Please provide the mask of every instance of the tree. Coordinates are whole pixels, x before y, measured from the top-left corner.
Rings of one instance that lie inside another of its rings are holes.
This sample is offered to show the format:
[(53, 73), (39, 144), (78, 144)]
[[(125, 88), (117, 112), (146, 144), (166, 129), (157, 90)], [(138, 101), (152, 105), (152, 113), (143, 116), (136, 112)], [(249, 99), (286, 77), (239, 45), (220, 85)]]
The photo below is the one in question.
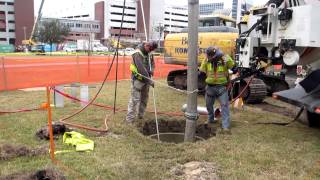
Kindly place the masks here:
[(160, 44), (162, 35), (167, 29), (168, 28), (161, 23), (159, 23), (159, 25), (155, 27), (154, 28), (155, 31), (158, 32), (159, 32), (159, 37), (158, 44), (160, 48), (161, 46), (161, 42)]
[(58, 44), (64, 42), (67, 36), (69, 35), (70, 29), (69, 27), (61, 23), (57, 20), (53, 20), (51, 21), (47, 21), (43, 22), (35, 36), (35, 37), (37, 41), (50, 44), (51, 51), (52, 53), (52, 46), (54, 43)]
[(167, 27), (165, 26), (161, 23), (159, 23), (159, 25), (155, 27), (154, 28), (155, 31), (158, 32), (159, 32), (159, 42), (161, 38), (164, 31), (166, 31)]

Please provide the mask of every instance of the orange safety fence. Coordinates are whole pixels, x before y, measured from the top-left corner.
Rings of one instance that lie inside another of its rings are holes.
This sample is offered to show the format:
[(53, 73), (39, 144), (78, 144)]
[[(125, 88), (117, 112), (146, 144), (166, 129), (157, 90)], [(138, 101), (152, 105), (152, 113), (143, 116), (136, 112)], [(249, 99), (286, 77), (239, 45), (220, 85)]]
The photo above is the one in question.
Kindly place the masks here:
[[(41, 87), (54, 86), (64, 84), (77, 83), (75, 82), (84, 83), (97, 83), (102, 81), (108, 68), (110, 67), (113, 56), (37, 56), (33, 57), (0, 57), (0, 91), (21, 89), (26, 88)], [(154, 78), (165, 78), (171, 70), (180, 69), (185, 68), (182, 66), (165, 64), (162, 57), (156, 57), (155, 62), (156, 70), (155, 68)], [(118, 79), (131, 79), (131, 74), (129, 68), (131, 61), (131, 56), (119, 56), (118, 75)], [(115, 63), (107, 80), (115, 80), (116, 76), (116, 67)]]

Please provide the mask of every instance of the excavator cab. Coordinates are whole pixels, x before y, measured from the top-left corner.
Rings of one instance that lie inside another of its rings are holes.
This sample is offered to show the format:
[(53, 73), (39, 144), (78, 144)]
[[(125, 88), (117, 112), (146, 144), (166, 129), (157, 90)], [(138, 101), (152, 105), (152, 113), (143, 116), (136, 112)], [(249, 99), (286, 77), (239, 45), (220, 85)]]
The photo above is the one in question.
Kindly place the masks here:
[(212, 15), (206, 16), (201, 16), (199, 19), (199, 25), (200, 27), (217, 26), (223, 26), (232, 27), (236, 27), (236, 21), (232, 18), (231, 17), (220, 14), (216, 14)]

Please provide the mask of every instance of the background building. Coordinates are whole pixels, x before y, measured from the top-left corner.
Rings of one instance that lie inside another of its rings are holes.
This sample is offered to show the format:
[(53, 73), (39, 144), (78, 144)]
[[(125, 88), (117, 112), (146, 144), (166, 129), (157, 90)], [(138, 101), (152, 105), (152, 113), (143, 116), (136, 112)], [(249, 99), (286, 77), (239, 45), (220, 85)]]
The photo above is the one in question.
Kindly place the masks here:
[(129, 39), (133, 39), (135, 33), (137, 29), (137, 4), (135, 0), (127, 0), (126, 3), (124, 13), (124, 19), (121, 34), (120, 34), (121, 20), (122, 22), (123, 0), (105, 0), (107, 1), (102, 1), (95, 4), (95, 19), (100, 21), (100, 24), (102, 31), (97, 37), (101, 39), (106, 39), (110, 37), (118, 37), (119, 35), (123, 38)]
[(215, 10), (222, 9), (224, 9), (224, 3), (223, 1), (221, 2), (212, 3), (200, 4), (199, 7), (199, 11), (200, 15), (208, 15), (212, 14)]
[(30, 38), (30, 36), (34, 22), (34, 5), (33, 0), (2, 0), (0, 3), (0, 44), (5, 45), (11, 44), (14, 45), (18, 45), (22, 43), (22, 40)]
[[(237, 19), (237, 14), (238, 0), (232, 0), (232, 18)], [(241, 12), (244, 13), (246, 11), (250, 10), (250, 9), (252, 6), (251, 1), (243, 1), (241, 8)], [(241, 16), (243, 15), (242, 13)]]
[(70, 28), (70, 32), (68, 38), (67, 36), (67, 41), (74, 41), (81, 39), (85, 39), (89, 40), (96, 39), (97, 34), (101, 33), (100, 32), (100, 23), (99, 21), (87, 20), (67, 19), (46, 18), (45, 18), (43, 18), (41, 19), (41, 23), (44, 22), (52, 21), (53, 20), (57, 20), (61, 23), (65, 25)]
[[(121, 35), (122, 39), (129, 41), (141, 41), (145, 40), (145, 31), (144, 24), (146, 24), (146, 29), (149, 39), (158, 40), (163, 39), (165, 32), (180, 32), (182, 28), (188, 27), (188, 12), (186, 7), (170, 6), (166, 5), (164, 0), (150, 1), (152, 0), (144, 0), (141, 7), (141, 0), (130, 0), (126, 2), (124, 17), (124, 21)], [(103, 39), (118, 37), (120, 33), (120, 30), (122, 14), (123, 0), (104, 0), (106, 1), (97, 2), (95, 5), (95, 19), (101, 21), (101, 32), (98, 36), (98, 38)], [(143, 19), (142, 11), (144, 11), (145, 23)]]
[(188, 8), (186, 7), (170, 6), (166, 6), (164, 18), (165, 22), (165, 27), (166, 27), (165, 31), (169, 33), (174, 33), (182, 31), (180, 30), (187, 27), (188, 27)]

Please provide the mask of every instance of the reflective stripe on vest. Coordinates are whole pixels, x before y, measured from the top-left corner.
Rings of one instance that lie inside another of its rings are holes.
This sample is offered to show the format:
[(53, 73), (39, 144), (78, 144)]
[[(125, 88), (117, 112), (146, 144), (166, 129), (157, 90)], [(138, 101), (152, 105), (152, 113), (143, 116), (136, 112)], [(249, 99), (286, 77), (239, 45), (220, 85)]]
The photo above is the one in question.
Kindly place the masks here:
[[(134, 61), (132, 61), (132, 63), (130, 65), (130, 70), (135, 77), (139, 80), (142, 80), (143, 78), (140, 74), (139, 76), (138, 70), (135, 64), (134, 65)], [(140, 54), (143, 58), (143, 65), (148, 67), (149, 66), (148, 57), (149, 56), (144, 55), (140, 49), (136, 49), (134, 53), (132, 54), (132, 58), (134, 58), (134, 56), (136, 53)]]
[(224, 84), (228, 82), (228, 73), (227, 62), (221, 62), (226, 60), (225, 57), (222, 57), (222, 58), (218, 63), (216, 71), (215, 69), (212, 64), (213, 63), (207, 62), (206, 66), (207, 70), (207, 74), (206, 83), (209, 84)]

